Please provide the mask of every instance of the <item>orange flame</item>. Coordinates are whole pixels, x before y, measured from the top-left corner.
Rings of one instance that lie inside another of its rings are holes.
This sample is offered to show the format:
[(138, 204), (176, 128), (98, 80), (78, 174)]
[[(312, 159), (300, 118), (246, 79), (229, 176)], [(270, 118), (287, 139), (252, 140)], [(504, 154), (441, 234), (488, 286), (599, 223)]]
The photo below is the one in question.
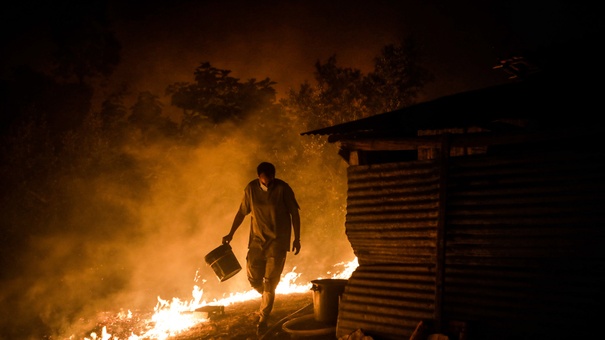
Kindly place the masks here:
[[(193, 298), (189, 301), (182, 301), (178, 298), (173, 298), (172, 301), (165, 300), (158, 297), (158, 302), (154, 308), (155, 314), (145, 323), (155, 325), (151, 329), (140, 335), (131, 334), (127, 340), (153, 339), (158, 340), (164, 340), (188, 329), (201, 322), (207, 322), (209, 319), (199, 318), (192, 312), (201, 307), (208, 305), (218, 305), (227, 306), (234, 303), (246, 301), (259, 298), (260, 294), (253, 289), (245, 292), (237, 293), (231, 293), (228, 297), (208, 303), (201, 301), (204, 291), (194, 284), (192, 294)], [(301, 285), (294, 282), (302, 275), (295, 272), (296, 266), (291, 271), (283, 275), (276, 289), (276, 294), (282, 294), (301, 293), (309, 291), (313, 287), (311, 283)], [(339, 266), (343, 266), (344, 270), (331, 275), (330, 278), (335, 279), (348, 279), (358, 266), (358, 260), (356, 258), (348, 263), (342, 262), (334, 265), (335, 267)], [(91, 338), (84, 338), (84, 340), (120, 340), (107, 332), (106, 326), (104, 325), (100, 339), (96, 333), (91, 333)], [(129, 311), (127, 316), (121, 315), (122, 318), (131, 318), (133, 314)]]

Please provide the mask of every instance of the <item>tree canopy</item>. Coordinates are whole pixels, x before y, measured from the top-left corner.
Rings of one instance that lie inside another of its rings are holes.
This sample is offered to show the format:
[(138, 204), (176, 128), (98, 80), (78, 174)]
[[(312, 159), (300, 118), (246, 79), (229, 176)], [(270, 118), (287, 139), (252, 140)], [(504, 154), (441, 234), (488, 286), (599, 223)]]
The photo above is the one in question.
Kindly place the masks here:
[(267, 107), (271, 107), (275, 103), (276, 91), (272, 86), (276, 83), (267, 78), (261, 81), (254, 79), (242, 82), (237, 78), (230, 76), (231, 71), (219, 69), (213, 66), (208, 62), (203, 62), (194, 72), (194, 83), (176, 83), (168, 86), (166, 93), (171, 96), (171, 104), (183, 110), (182, 127), (186, 129), (205, 124), (217, 124), (228, 121), (241, 121), (253, 113), (263, 114)]
[(423, 66), (422, 59), (422, 48), (413, 37), (408, 37), (397, 45), (391, 44), (384, 46), (379, 56), (375, 57), (375, 66), (373, 71), (365, 75), (358, 69), (338, 66), (336, 56), (332, 56), (324, 63), (318, 61), (315, 65), (315, 76), (316, 84), (305, 83), (301, 85), (299, 89), (290, 91), (287, 98), (282, 102), (286, 108), (297, 111), (306, 116), (309, 123), (308, 129), (312, 129), (329, 126), (373, 115), (398, 109), (415, 103), (418, 95), (425, 85), (433, 81), (434, 77), (430, 71)]

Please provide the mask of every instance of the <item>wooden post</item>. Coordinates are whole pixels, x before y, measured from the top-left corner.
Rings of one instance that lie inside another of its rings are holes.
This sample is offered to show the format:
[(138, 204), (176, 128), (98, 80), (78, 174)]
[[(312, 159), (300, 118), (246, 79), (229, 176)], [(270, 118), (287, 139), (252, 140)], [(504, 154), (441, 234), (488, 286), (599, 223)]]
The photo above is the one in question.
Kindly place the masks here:
[(442, 136), (439, 160), (440, 164), (439, 197), (438, 218), (436, 242), (436, 276), (434, 321), (435, 331), (440, 333), (442, 328), (442, 319), (443, 305), (442, 307), (445, 264), (445, 217), (446, 213), (448, 174), (450, 151), (450, 135), (445, 132)]

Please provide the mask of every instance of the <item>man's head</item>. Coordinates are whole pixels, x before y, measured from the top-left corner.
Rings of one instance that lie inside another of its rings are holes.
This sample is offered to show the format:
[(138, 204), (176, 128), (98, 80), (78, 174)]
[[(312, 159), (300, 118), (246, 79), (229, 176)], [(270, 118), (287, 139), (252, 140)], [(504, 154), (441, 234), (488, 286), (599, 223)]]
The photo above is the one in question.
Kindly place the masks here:
[(268, 162), (261, 162), (257, 167), (257, 173), (260, 177), (261, 174), (265, 174), (265, 175), (274, 177), (276, 171), (274, 165)]
[(275, 168), (273, 164), (267, 162), (263, 162), (258, 165), (257, 169), (257, 173), (260, 181), (262, 185), (266, 186), (264, 187), (269, 187), (270, 185), (273, 181), (275, 177)]

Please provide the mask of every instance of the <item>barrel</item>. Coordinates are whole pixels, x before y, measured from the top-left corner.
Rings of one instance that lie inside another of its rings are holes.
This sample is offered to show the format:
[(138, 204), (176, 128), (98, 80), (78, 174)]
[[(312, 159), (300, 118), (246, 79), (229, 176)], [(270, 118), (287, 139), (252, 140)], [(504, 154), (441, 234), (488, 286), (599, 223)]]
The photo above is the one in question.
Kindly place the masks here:
[(231, 246), (228, 244), (223, 244), (213, 250), (205, 256), (205, 262), (212, 268), (220, 282), (226, 281), (228, 279), (232, 277), (239, 272), (242, 268), (232, 250)]
[(328, 324), (336, 324), (340, 298), (343, 293), (348, 280), (342, 279), (319, 279), (311, 281), (312, 285), (314, 314), (315, 320), (321, 322)]

